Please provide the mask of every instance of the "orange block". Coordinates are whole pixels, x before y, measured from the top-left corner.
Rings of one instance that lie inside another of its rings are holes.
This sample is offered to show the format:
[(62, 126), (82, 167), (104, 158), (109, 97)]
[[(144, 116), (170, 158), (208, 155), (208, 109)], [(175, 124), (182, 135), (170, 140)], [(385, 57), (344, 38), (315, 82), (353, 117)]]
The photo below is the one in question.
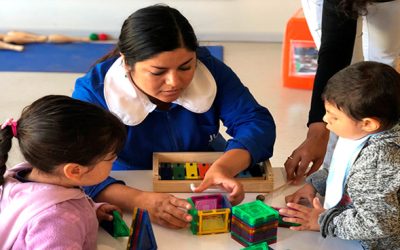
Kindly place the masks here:
[(287, 87), (293, 88), (312, 89), (317, 65), (317, 60), (318, 52), (310, 32), (302, 9), (300, 9), (288, 20), (286, 27), (283, 44), (282, 77), (284, 86)]

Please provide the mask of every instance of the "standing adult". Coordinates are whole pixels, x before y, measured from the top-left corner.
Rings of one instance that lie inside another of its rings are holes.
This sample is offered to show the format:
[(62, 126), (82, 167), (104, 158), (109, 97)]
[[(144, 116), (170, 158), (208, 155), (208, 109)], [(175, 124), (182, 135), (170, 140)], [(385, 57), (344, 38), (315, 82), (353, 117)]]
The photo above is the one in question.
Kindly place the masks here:
[[(305, 174), (309, 175), (319, 169), (324, 160), (326, 154), (324, 166), (328, 167), (336, 140), (334, 134), (329, 142), (328, 153), (326, 149), (328, 143), (329, 133), (322, 119), (325, 111), (321, 96), (328, 80), (337, 72), (350, 64), (353, 52), (357, 26), (357, 18), (362, 15), (363, 21), (363, 32), (362, 39), (364, 60), (379, 61), (394, 66), (397, 59), (400, 55), (400, 30), (397, 26), (400, 22), (400, 0), (322, 0), (303, 0), (303, 7), (306, 6), (305, 14), (314, 13), (308, 16), (308, 22), (313, 23), (311, 30), (314, 40), (319, 38), (319, 22), (321, 26), (321, 44), (319, 50), (318, 67), (315, 78), (309, 115), (307, 136), (303, 143), (293, 151), (284, 164), (289, 180), (294, 179), (297, 183)], [(322, 5), (322, 15), (318, 14), (318, 7)], [(317, 20), (320, 15), (323, 21)], [(312, 167), (307, 171), (308, 166)]]

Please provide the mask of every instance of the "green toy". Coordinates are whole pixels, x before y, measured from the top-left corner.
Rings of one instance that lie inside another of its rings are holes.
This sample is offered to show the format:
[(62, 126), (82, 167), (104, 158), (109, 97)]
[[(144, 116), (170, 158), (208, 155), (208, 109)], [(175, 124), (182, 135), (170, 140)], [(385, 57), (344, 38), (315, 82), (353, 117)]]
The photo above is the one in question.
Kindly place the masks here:
[(125, 237), (129, 236), (130, 231), (128, 226), (126, 224), (122, 219), (119, 213), (115, 210), (113, 212), (113, 220), (111, 221), (102, 221), (100, 224), (108, 233), (114, 237)]

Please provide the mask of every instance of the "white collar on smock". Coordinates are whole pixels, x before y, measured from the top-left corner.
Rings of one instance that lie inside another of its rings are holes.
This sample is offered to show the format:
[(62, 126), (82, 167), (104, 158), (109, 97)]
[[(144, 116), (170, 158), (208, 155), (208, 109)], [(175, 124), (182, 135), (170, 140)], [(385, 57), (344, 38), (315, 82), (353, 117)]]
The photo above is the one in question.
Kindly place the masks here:
[[(106, 74), (104, 81), (104, 94), (106, 103), (110, 111), (120, 118), (124, 124), (132, 126), (140, 124), (147, 116), (151, 112), (157, 107), (151, 102), (147, 96), (132, 83), (128, 77), (125, 77), (126, 71), (121, 57), (115, 61)], [(193, 79), (187, 88), (184, 90), (179, 98), (173, 102), (184, 107), (190, 111), (197, 113), (203, 113), (209, 110), (215, 98), (217, 89), (215, 79), (205, 65), (201, 61), (197, 60), (197, 64)]]

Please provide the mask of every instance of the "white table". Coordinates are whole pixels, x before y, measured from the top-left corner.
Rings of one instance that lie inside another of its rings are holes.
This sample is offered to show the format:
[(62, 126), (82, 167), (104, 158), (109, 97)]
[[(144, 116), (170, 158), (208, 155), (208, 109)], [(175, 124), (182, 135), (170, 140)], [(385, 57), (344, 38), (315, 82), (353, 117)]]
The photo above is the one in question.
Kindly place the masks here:
[[(172, 230), (154, 224), (152, 225), (156, 240), (158, 249), (188, 249), (192, 250), (203, 249), (207, 250), (222, 249), (227, 249), (231, 250), (244, 248), (243, 246), (231, 238), (230, 233), (207, 235), (193, 235), (189, 229)], [(277, 243), (270, 245), (274, 250), (336, 250), (340, 250), (344, 249), (349, 250), (362, 250), (361, 245), (355, 241), (342, 240), (338, 238), (323, 238), (319, 232), (302, 231), (300, 232), (290, 230), (286, 228), (278, 227)], [(145, 171), (112, 171), (111, 176), (125, 181), (129, 185), (147, 191), (152, 191), (152, 171), (147, 170)], [(98, 238), (98, 250), (122, 249), (126, 249), (127, 241), (127, 237), (115, 239), (100, 227)], [(278, 207), (284, 206), (284, 196), (295, 191), (299, 186), (291, 186), (277, 194), (270, 195), (265, 199), (266, 204)], [(275, 187), (277, 187), (284, 183), (283, 176), (283, 168), (273, 168)], [(247, 193), (243, 202), (247, 202), (254, 201), (258, 193)], [(186, 198), (196, 195), (192, 193), (175, 193), (176, 197)], [(124, 219), (129, 227), (130, 226), (131, 214), (125, 214)]]

